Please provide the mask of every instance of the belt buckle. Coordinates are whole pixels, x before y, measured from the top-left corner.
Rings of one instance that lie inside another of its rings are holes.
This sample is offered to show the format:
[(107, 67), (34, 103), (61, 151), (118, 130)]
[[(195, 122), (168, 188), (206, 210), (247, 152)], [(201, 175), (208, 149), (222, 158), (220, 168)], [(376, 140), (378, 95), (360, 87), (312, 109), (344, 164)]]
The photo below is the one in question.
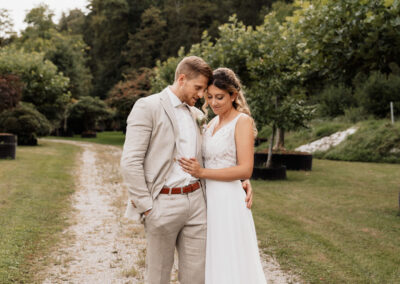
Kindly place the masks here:
[(181, 192), (182, 196), (184, 193), (183, 192), (183, 188), (185, 187), (180, 187), (181, 188)]

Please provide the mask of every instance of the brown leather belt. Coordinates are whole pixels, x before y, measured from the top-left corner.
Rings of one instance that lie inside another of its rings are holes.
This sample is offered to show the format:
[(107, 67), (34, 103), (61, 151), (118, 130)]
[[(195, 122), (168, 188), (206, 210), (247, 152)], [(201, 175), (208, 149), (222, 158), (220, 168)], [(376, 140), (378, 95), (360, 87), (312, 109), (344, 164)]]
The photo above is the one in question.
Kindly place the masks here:
[(162, 194), (167, 194), (171, 193), (172, 194), (183, 194), (192, 192), (200, 188), (200, 182), (198, 181), (194, 183), (183, 187), (179, 187), (171, 188), (165, 187), (159, 192)]

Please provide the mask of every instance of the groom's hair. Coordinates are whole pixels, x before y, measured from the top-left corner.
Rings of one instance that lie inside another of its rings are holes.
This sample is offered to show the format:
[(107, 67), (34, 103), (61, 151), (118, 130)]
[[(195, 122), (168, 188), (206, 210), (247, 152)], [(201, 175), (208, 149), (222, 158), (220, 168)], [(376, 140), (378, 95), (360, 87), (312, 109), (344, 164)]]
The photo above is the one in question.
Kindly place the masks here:
[(189, 80), (201, 75), (205, 76), (208, 80), (209, 84), (210, 84), (212, 80), (213, 72), (211, 68), (202, 58), (195, 56), (190, 56), (182, 59), (178, 65), (176, 69), (175, 76), (175, 81), (177, 80), (180, 74), (185, 74), (186, 76)]

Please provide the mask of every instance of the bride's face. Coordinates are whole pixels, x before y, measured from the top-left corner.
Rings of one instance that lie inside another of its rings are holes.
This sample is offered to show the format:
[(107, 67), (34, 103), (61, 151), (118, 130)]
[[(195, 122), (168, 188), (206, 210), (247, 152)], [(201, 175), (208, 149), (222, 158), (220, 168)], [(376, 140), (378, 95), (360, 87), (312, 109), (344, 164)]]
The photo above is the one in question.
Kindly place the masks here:
[(206, 99), (211, 108), (216, 115), (219, 115), (231, 110), (233, 107), (234, 96), (231, 96), (227, 91), (220, 89), (214, 85), (210, 85), (207, 90)]

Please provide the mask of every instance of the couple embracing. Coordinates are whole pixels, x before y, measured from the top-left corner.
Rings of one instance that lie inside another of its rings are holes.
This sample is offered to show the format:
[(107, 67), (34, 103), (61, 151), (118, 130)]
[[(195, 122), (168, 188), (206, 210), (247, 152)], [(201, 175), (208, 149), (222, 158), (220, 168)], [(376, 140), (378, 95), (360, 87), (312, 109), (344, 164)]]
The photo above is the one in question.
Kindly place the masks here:
[[(176, 68), (174, 83), (159, 93), (141, 99), (136, 102), (128, 118), (126, 136), (121, 162), (122, 173), (130, 195), (127, 212), (139, 212), (144, 223), (147, 245), (145, 282), (153, 284), (169, 283), (176, 248), (178, 253), (179, 265), (179, 281), (183, 284), (234, 284), (253, 284), (266, 283), (260, 260), (254, 223), (250, 209), (252, 201), (252, 190), (249, 181), (240, 182), (251, 177), (253, 166), (253, 148), (256, 129), (241, 88), (240, 82), (234, 72), (226, 68), (219, 68), (213, 72), (209, 65), (197, 56), (190, 56), (183, 59)], [(203, 97), (216, 115), (207, 125), (203, 127), (204, 113), (194, 107), (197, 100)]]

